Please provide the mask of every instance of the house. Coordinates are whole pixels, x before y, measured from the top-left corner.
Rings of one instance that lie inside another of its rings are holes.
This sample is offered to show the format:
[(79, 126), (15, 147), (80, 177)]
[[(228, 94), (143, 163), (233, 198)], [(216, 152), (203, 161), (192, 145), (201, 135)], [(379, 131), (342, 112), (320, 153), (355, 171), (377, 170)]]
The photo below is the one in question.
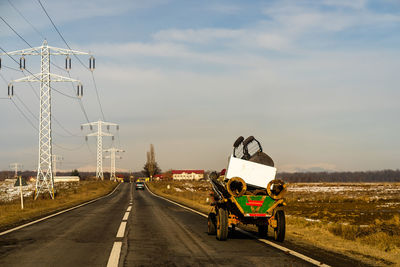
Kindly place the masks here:
[(154, 175), (153, 178), (154, 180), (159, 181), (157, 180), (162, 180), (163, 179), (163, 175), (161, 174), (156, 174), (158, 175)]
[(204, 178), (204, 170), (172, 170), (172, 179), (175, 180), (199, 180)]

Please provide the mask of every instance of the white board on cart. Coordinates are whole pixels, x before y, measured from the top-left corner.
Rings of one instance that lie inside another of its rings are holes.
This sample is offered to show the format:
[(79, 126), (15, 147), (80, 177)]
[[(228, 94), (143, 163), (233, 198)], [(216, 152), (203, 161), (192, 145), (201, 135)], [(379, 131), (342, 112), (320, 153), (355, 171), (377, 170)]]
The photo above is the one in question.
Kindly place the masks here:
[(243, 179), (248, 185), (258, 186), (264, 188), (266, 188), (269, 182), (275, 179), (276, 172), (276, 168), (242, 159), (237, 158), (232, 155), (229, 160), (227, 171), (225, 177), (229, 179), (233, 177), (239, 177)]

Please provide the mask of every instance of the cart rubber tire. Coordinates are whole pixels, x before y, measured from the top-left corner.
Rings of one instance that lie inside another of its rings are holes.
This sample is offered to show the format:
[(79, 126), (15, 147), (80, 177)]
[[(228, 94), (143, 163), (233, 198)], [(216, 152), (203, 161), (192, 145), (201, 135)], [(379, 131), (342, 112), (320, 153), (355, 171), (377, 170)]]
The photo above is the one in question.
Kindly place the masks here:
[(283, 210), (278, 210), (275, 215), (275, 219), (277, 220), (277, 226), (274, 230), (274, 240), (276, 241), (283, 242), (285, 237), (285, 215)]
[(258, 225), (258, 233), (259, 237), (266, 238), (268, 235), (268, 225)]
[(216, 238), (221, 241), (223, 241), (227, 240), (228, 234), (228, 213), (226, 209), (220, 208), (218, 209), (217, 220), (217, 234)]
[(208, 235), (215, 235), (216, 233), (216, 214), (214, 212), (210, 212), (208, 216)]

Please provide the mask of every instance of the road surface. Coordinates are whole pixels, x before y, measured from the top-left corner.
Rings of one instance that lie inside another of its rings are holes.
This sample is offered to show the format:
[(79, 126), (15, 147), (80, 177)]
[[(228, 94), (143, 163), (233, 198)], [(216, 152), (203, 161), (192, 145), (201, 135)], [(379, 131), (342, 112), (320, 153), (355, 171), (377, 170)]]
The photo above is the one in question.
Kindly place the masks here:
[[(311, 264), (253, 239), (239, 232), (232, 234), (227, 241), (219, 241), (213, 236), (207, 235), (207, 220), (203, 217), (150, 194), (147, 190), (141, 191), (134, 190), (131, 184), (122, 184), (112, 195), (90, 204), (7, 234), (0, 236), (0, 266), (107, 266), (108, 261), (112, 262), (110, 254), (119, 259), (119, 266), (157, 266), (161, 265), (176, 266), (311, 266)], [(354, 266), (358, 264), (348, 259), (324, 256), (324, 263), (339, 266)], [(121, 250), (114, 251), (115, 243), (121, 244)], [(126, 225), (125, 231), (120, 232), (122, 224)]]

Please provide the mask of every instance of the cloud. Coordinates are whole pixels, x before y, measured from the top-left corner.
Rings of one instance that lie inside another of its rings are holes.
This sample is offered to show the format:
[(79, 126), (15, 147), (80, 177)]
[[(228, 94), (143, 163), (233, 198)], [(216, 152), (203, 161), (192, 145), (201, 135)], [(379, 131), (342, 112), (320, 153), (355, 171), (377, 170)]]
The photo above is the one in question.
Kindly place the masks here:
[(338, 7), (342, 8), (342, 7), (346, 8), (359, 9), (363, 9), (366, 7), (367, 1), (368, 0), (354, 0), (350, 1), (346, 0), (323, 0), (322, 3), (322, 5), (329, 6)]
[(215, 11), (219, 13), (226, 14), (238, 14), (242, 9), (242, 8), (236, 5), (230, 4), (220, 4), (216, 3), (212, 5), (208, 8), (208, 9), (212, 11)]
[(184, 30), (178, 29), (173, 29), (163, 30), (158, 32), (153, 35), (154, 40), (159, 41), (168, 42), (175, 41), (179, 42), (198, 43), (208, 43), (218, 41), (223, 41), (225, 38), (225, 41), (237, 38), (243, 35), (243, 31), (239, 30), (211, 28), (204, 29), (198, 29), (200, 30), (188, 29)]

